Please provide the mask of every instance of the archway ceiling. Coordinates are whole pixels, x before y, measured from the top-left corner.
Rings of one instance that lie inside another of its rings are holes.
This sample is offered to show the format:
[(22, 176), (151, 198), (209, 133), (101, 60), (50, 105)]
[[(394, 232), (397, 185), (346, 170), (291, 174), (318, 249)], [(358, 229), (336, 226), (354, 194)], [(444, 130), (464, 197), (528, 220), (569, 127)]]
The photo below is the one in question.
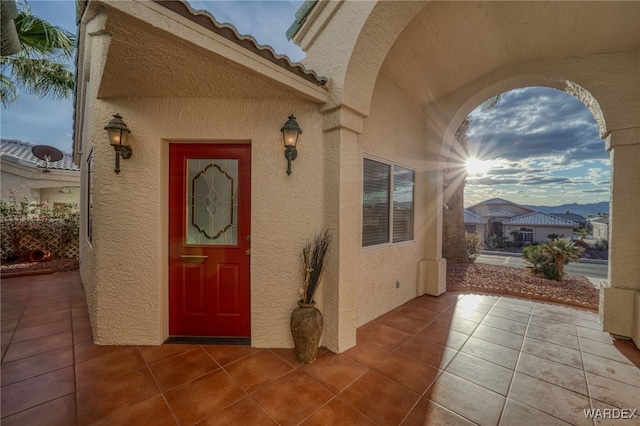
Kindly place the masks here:
[(399, 36), (385, 59), (380, 72), (423, 105), (442, 98), (481, 77), (505, 66), (517, 63), (569, 56), (577, 56), (636, 47), (640, 46), (640, 2), (530, 2), (433, 2), (426, 6)]

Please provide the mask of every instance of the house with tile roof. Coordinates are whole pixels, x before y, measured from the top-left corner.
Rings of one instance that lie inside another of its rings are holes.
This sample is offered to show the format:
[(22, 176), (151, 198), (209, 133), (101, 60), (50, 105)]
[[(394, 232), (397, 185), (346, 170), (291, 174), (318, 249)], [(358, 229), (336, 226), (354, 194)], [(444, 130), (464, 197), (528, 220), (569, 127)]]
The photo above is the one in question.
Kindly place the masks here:
[(568, 238), (572, 238), (574, 229), (579, 224), (551, 214), (540, 212), (500, 198), (494, 198), (476, 204), (465, 210), (465, 227), (474, 223), (476, 219), (466, 213), (471, 213), (476, 217), (482, 217), (487, 222), (485, 240), (491, 235), (513, 239), (520, 243), (546, 242), (548, 235), (555, 234)]
[[(91, 197), (93, 208), (82, 215), (81, 272), (96, 344), (158, 345), (170, 338), (231, 339), (257, 347), (293, 347), (288, 317), (297, 304), (296, 290), (302, 282), (300, 250), (312, 235), (327, 227), (333, 234), (332, 252), (316, 300), (325, 320), (321, 345), (340, 353), (355, 345), (357, 328), (422, 294), (440, 295), (446, 291), (446, 260), (442, 258), (442, 223), (445, 206), (444, 173), (455, 146), (454, 133), (471, 111), (489, 97), (511, 89), (539, 85), (556, 88), (576, 96), (592, 111), (612, 158), (612, 222), (634, 216), (640, 193), (637, 159), (640, 152), (637, 63), (640, 35), (637, 30), (638, 2), (476, 2), (308, 1), (288, 35), (307, 53), (303, 64), (297, 64), (182, 1), (146, 0), (88, 0), (80, 4), (73, 160), (82, 169), (81, 204)], [(631, 261), (640, 246), (640, 222), (612, 228), (610, 285), (604, 292), (602, 312), (605, 330), (640, 341), (640, 309), (640, 263)], [(532, 212), (496, 199), (475, 216), (499, 210), (521, 216)], [(302, 129), (298, 139), (283, 139), (283, 131)], [(118, 132), (111, 141), (105, 126)], [(489, 224), (505, 218), (489, 215)]]
[(49, 162), (47, 172), (43, 161), (38, 158), (33, 154), (32, 149), (36, 145), (16, 140), (1, 139), (0, 155), (1, 167), (0, 171), (1, 193), (1, 198), (6, 201), (13, 195), (18, 201), (24, 197), (33, 202), (47, 201), (51, 206), (68, 204), (73, 203), (78, 204), (80, 199), (80, 169), (73, 161), (72, 153), (63, 153), (63, 157), (60, 161)]
[(464, 208), (464, 217), (463, 217), (465, 229), (466, 233), (476, 233), (482, 236), (483, 240), (487, 237), (487, 228), (488, 220)]

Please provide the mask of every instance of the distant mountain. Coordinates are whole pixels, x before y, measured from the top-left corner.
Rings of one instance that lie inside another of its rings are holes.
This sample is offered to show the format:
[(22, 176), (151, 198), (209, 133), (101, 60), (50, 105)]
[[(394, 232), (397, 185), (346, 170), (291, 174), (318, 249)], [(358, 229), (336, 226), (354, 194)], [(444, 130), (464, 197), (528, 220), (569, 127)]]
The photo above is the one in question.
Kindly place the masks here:
[(589, 215), (597, 216), (598, 213), (602, 213), (609, 214), (609, 202), (598, 202), (600, 203), (580, 204), (574, 203), (555, 206), (539, 206), (525, 205), (529, 208), (546, 213), (564, 213), (568, 212), (581, 215), (586, 218)]

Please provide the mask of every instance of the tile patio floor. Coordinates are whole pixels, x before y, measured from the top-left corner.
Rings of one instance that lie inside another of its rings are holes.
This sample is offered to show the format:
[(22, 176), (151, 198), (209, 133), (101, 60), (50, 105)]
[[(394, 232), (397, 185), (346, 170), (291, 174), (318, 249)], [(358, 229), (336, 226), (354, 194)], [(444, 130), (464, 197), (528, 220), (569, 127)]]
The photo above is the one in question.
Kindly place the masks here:
[[(1, 425), (231, 425), (235, 424), (282, 425), (397, 425), (497, 425), (595, 424), (586, 418), (583, 409), (640, 409), (640, 369), (628, 359), (640, 364), (640, 352), (628, 343), (613, 344), (610, 336), (600, 331), (596, 313), (552, 304), (507, 297), (448, 293), (438, 298), (427, 296), (415, 299), (357, 330), (357, 346), (340, 356), (324, 351), (312, 365), (299, 365), (288, 349), (260, 349), (238, 346), (166, 345), (155, 347), (94, 346), (82, 285), (77, 271), (1, 280), (2, 306)], [(640, 415), (632, 420), (602, 421), (602, 424), (640, 424)]]

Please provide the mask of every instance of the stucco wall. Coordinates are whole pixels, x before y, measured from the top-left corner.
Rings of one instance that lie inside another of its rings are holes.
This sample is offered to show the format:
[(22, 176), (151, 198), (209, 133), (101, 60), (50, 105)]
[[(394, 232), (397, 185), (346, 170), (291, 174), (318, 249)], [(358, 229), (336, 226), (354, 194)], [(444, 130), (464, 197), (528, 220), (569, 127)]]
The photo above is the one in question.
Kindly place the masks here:
[[(97, 255), (92, 258), (93, 268), (82, 278), (97, 289), (95, 339), (100, 344), (159, 344), (168, 336), (167, 295), (167, 223), (168, 213), (167, 196), (168, 146), (171, 141), (206, 142), (250, 142), (252, 147), (252, 223), (251, 248), (252, 346), (292, 347), (289, 326), (289, 316), (297, 301), (296, 290), (302, 281), (298, 249), (322, 227), (323, 152), (321, 124), (316, 106), (293, 101), (265, 100), (155, 99), (146, 98), (97, 101), (94, 110), (97, 121), (106, 123), (110, 113), (119, 112), (131, 130), (130, 143), (133, 149), (133, 158), (121, 161), (122, 172), (117, 176), (113, 171), (113, 149), (107, 144), (106, 134), (97, 123), (90, 138), (94, 140), (94, 214), (92, 251)], [(280, 128), (290, 113), (295, 113), (303, 132), (298, 145), (298, 158), (293, 164), (293, 173), (288, 177)]]
[[(380, 248), (361, 249), (357, 261), (357, 325), (362, 325), (415, 297), (418, 277), (418, 264), (425, 256), (425, 246), (428, 240), (423, 224), (429, 219), (425, 217), (426, 191), (425, 187), (426, 179), (425, 143), (422, 111), (420, 107), (383, 76), (379, 76), (374, 93), (370, 116), (364, 122), (364, 128), (361, 137), (361, 153), (370, 155), (411, 168), (415, 170), (414, 205), (414, 241)], [(361, 226), (362, 213), (360, 213), (360, 226), (357, 232), (361, 235)], [(362, 162), (360, 162), (360, 176), (362, 176)], [(362, 189), (362, 181), (356, 184)], [(397, 289), (397, 282), (401, 283)]]

